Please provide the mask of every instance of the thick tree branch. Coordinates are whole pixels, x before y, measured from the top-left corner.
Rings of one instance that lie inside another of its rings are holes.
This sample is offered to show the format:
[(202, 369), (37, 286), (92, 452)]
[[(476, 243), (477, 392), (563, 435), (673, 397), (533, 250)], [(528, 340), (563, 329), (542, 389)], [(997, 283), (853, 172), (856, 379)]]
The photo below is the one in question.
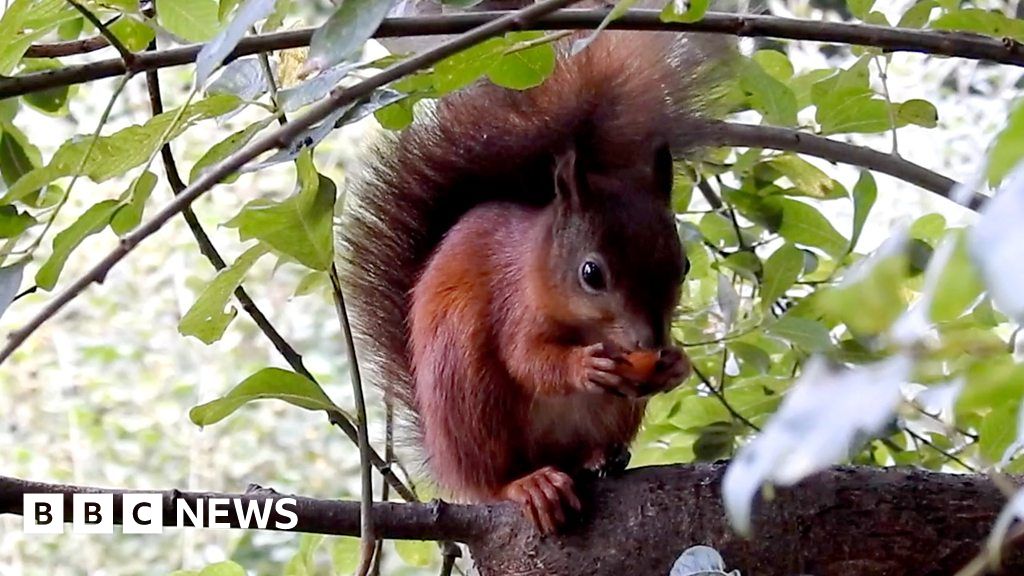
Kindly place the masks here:
[[(686, 31), (708, 32), (746, 37), (763, 37), (872, 46), (893, 52), (904, 51), (991, 61), (1024, 67), (1024, 48), (1016, 41), (966, 33), (897, 28), (863, 24), (794, 19), (771, 16), (707, 13), (702, 21), (691, 23), (667, 23), (660, 20), (658, 10), (632, 10), (608, 26), (613, 29)], [(86, 64), (42, 71), (0, 80), (0, 99), (56, 87), (86, 82), (122, 74), (126, 71), (121, 59), (109, 59)], [(386, 19), (375, 33), (375, 37), (389, 37), (454, 34), (464, 32), (507, 16), (510, 12), (497, 11)], [(314, 29), (304, 29), (244, 38), (226, 61), (256, 53), (307, 46)], [(536, 19), (518, 27), (545, 30), (597, 28), (608, 10), (570, 10)], [(187, 64), (194, 61), (202, 46), (192, 45), (137, 56), (133, 64), (135, 70), (146, 70)]]
[[(957, 182), (895, 155), (879, 152), (870, 148), (848, 144), (793, 129), (725, 122), (715, 122), (709, 126), (706, 134), (702, 134), (699, 141), (710, 146), (737, 146), (790, 151), (822, 158), (833, 162), (853, 165), (888, 174), (949, 199)], [(971, 195), (968, 205), (971, 209), (978, 209), (988, 197), (984, 195), (976, 192)]]
[[(702, 543), (720, 550), (730, 569), (761, 576), (791, 576), (795, 574), (897, 574), (909, 576), (951, 574), (974, 558), (1005, 501), (999, 489), (984, 475), (955, 475), (916, 470), (840, 467), (817, 475), (792, 488), (779, 489), (774, 500), (756, 507), (754, 536), (747, 540), (734, 535), (726, 523), (720, 496), (725, 463), (639, 468), (613, 479), (579, 483), (586, 511), (559, 537), (540, 537), (514, 504), (468, 506), (440, 503), (418, 504), (374, 503), (373, 520), (379, 536), (391, 539), (450, 539), (467, 543), (480, 574), (633, 576), (665, 576), (677, 556), (688, 547)], [(298, 531), (354, 536), (359, 533), (359, 503), (297, 497)], [(35, 483), (0, 476), (0, 513), (21, 514), (23, 493), (65, 493), (65, 512), (71, 510), (71, 493), (94, 492), (98, 489)], [(173, 498), (181, 497), (191, 504), (204, 497), (235, 497), (260, 501), (281, 495), (260, 488), (241, 495), (164, 491), (164, 525), (174, 525)], [(1024, 573), (1024, 555), (1018, 551), (1005, 556), (1003, 566), (1006, 574)]]

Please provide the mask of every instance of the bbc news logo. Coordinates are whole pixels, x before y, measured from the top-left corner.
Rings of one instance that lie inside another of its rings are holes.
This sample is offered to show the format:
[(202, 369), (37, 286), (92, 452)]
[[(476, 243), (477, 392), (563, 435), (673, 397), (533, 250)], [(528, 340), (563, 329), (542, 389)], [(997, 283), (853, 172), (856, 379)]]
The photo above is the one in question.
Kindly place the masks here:
[[(219, 529), (241, 528), (287, 530), (294, 529), (298, 524), (297, 505), (295, 498), (269, 498), (260, 500), (239, 498), (200, 498), (191, 503), (182, 498), (174, 499), (174, 525), (164, 526), (164, 501), (161, 493), (134, 493), (121, 495), (120, 525), (124, 534), (160, 534), (165, 528), (200, 527)], [(71, 532), (79, 534), (113, 534), (116, 512), (113, 494), (73, 494)], [(60, 494), (24, 494), (23, 499), (23, 531), (27, 534), (62, 534), (65, 530), (64, 496)]]

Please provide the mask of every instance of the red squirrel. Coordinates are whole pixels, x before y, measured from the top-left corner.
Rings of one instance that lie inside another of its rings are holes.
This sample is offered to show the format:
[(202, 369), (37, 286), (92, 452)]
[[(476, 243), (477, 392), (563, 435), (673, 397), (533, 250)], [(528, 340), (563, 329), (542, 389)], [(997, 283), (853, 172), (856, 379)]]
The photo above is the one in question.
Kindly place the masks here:
[(383, 135), (350, 183), (350, 203), (342, 220), (343, 277), (360, 345), (360, 359), (373, 370), (373, 377), (413, 418), (430, 473), (439, 486), (458, 499), (472, 502), (517, 501), (542, 532), (554, 532), (580, 504), (572, 478), (584, 469), (599, 470), (624, 451), (639, 429), (648, 395), (673, 389), (691, 373), (688, 358), (669, 341), (669, 328), (687, 266), (670, 206), (674, 154), (695, 148), (705, 127), (702, 94), (714, 72), (714, 40), (663, 33), (604, 32), (581, 53), (570, 57), (567, 43), (559, 46), (555, 71), (540, 86), (520, 92), (482, 82), (443, 97), (400, 133)]

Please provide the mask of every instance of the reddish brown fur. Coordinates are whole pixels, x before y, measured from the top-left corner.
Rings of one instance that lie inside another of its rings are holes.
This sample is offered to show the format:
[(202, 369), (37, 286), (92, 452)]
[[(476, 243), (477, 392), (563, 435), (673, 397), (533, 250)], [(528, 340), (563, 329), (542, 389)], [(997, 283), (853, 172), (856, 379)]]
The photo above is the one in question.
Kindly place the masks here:
[[(483, 83), (447, 96), (400, 135), (383, 139), (363, 171), (351, 183), (353, 205), (344, 215), (341, 238), (347, 250), (342, 269), (364, 365), (409, 415), (422, 442), (433, 478), (453, 496), (476, 501), (507, 498), (519, 501), (545, 531), (561, 521), (564, 506), (578, 507), (569, 473), (601, 465), (608, 453), (631, 441), (641, 421), (645, 401), (632, 397), (676, 385), (689, 368), (678, 351), (666, 355), (644, 387), (621, 378), (601, 343), (620, 349), (661, 348), (680, 280), (682, 256), (667, 201), (672, 169), (662, 159), (662, 150), (686, 151), (695, 147), (705, 126), (699, 94), (711, 88), (709, 52), (724, 47), (694, 38), (684, 42), (674, 35), (606, 32), (574, 59), (561, 52), (555, 73), (540, 87), (514, 92)], [(576, 277), (582, 257), (597, 252), (611, 277), (606, 295), (584, 294)]]

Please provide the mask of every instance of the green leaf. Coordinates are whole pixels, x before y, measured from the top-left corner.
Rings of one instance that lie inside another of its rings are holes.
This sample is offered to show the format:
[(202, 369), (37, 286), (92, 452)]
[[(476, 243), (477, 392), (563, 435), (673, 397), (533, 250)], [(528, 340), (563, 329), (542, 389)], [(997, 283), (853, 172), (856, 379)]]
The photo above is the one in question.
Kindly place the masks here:
[(898, 27), (911, 28), (920, 28), (927, 24), (931, 13), (938, 5), (934, 0), (922, 0), (916, 3), (903, 14), (897, 25)]
[(311, 40), (307, 65), (313, 69), (321, 70), (351, 58), (373, 34), (393, 4), (392, 0), (345, 0), (319, 29), (315, 31)]
[(236, 288), (241, 284), (248, 272), (258, 259), (269, 251), (263, 244), (258, 244), (243, 253), (232, 265), (221, 270), (197, 298), (195, 302), (179, 322), (178, 331), (185, 336), (193, 336), (208, 345), (218, 341), (223, 335), (229, 323), (233, 320), (238, 312), (232, 307), (225, 313), (228, 302)]
[(907, 276), (908, 266), (908, 257), (906, 253), (900, 253), (870, 264), (870, 268), (857, 281), (832, 289), (818, 291), (819, 305), (831, 315), (846, 324), (855, 335), (877, 335), (885, 331), (906, 308), (906, 297), (903, 290), (903, 283)]
[(1015, 439), (1016, 434), (1017, 416), (1020, 409), (1020, 404), (1015, 403), (1004, 406), (997, 406), (982, 419), (978, 434), (979, 453), (987, 462), (999, 462), (1002, 458), (1005, 451)]
[(787, 82), (793, 77), (794, 71), (793, 65), (785, 54), (776, 50), (766, 50), (756, 51), (751, 57), (764, 71), (780, 82)]
[[(68, 99), (71, 87), (63, 86), (32, 92), (23, 96), (24, 101), (36, 110), (52, 116), (65, 116), (68, 112)], [(27, 73), (59, 69), (64, 66), (56, 59), (25, 59), (23, 63), (22, 72)]]
[(416, 99), (412, 98), (406, 98), (375, 111), (374, 115), (383, 128), (394, 131), (403, 129), (411, 124), (414, 119), (413, 109)]
[(240, 565), (231, 561), (222, 561), (207, 566), (199, 572), (199, 576), (246, 576), (246, 570)]
[(868, 216), (876, 200), (877, 194), (877, 187), (873, 177), (869, 171), (863, 170), (860, 174), (859, 178), (853, 190), (854, 206), (854, 212), (852, 232), (848, 251), (852, 252), (855, 248), (867, 219)]
[(534, 40), (541, 36), (537, 33), (526, 32), (507, 35), (505, 41), (511, 44), (500, 59), (488, 70), (487, 76), (491, 81), (500, 86), (512, 89), (522, 90), (534, 87), (540, 84), (555, 70), (555, 54), (553, 46), (549, 43), (542, 44), (525, 49), (516, 49), (516, 43)]
[(1006, 126), (996, 137), (989, 155), (989, 159), (987, 171), (990, 185), (996, 187), (1003, 179), (1021, 160), (1024, 155), (1024, 100), (1020, 100), (1008, 117)]
[(301, 279), (294, 292), (292, 297), (299, 297), (311, 294), (321, 289), (324, 289), (330, 286), (329, 278), (328, 274), (323, 271), (316, 270), (308, 273)]
[(847, 0), (846, 4), (852, 14), (857, 18), (863, 20), (870, 12), (876, 0)]
[(218, 20), (224, 23), (226, 23), (231, 13), (235, 8), (239, 4), (240, 0), (219, 0), (218, 11)]
[(1000, 406), (1020, 405), (1024, 390), (1024, 365), (1015, 363), (1011, 354), (1000, 357), (987, 359), (971, 364), (965, 372), (965, 383), (957, 400), (956, 410), (958, 421), (963, 413), (981, 410), (988, 410)]
[(769, 325), (764, 331), (768, 334), (778, 337), (809, 352), (821, 352), (831, 347), (831, 340), (828, 329), (820, 322), (813, 319), (793, 316), (787, 314), (774, 323)]
[(873, 133), (884, 132), (892, 128), (892, 120), (890, 116), (888, 103), (881, 99), (876, 98), (873, 94), (856, 89), (850, 89), (835, 93), (825, 100), (817, 107), (816, 120), (821, 126), (822, 135), (842, 133)]
[(1008, 17), (998, 12), (985, 10), (977, 8), (969, 8), (949, 11), (932, 23), (931, 27), (937, 30), (952, 30), (979, 33), (999, 38), (1008, 37), (1020, 41), (1024, 41), (1024, 21)]
[(760, 259), (754, 254), (748, 251), (742, 251), (730, 255), (720, 262), (719, 266), (732, 270), (739, 274), (743, 278), (751, 282), (756, 282), (757, 278), (761, 273), (762, 269), (762, 265)]
[[(200, 176), (205, 168), (217, 163), (249, 142), (259, 132), (276, 119), (272, 116), (258, 121), (231, 135), (214, 145), (195, 163), (190, 171), (189, 178), (190, 183)], [(238, 174), (234, 173), (222, 181), (229, 184), (238, 178)]]
[(149, 171), (145, 171), (137, 177), (127, 191), (122, 195), (121, 201), (125, 204), (117, 210), (111, 221), (111, 229), (121, 237), (140, 224), (145, 205), (156, 185), (158, 180), (157, 176)]
[(795, 243), (822, 249), (825, 253), (835, 258), (841, 258), (845, 252), (848, 242), (829, 222), (816, 208), (798, 201), (776, 197), (765, 200), (768, 204), (782, 211), (782, 221), (778, 231), (785, 239)]
[(156, 0), (156, 10), (159, 23), (166, 29), (173, 34), (191, 42), (204, 42), (213, 38), (218, 32), (220, 25), (217, 0)]
[(417, 567), (426, 567), (430, 566), (439, 554), (437, 543), (430, 541), (402, 540), (397, 540), (395, 544), (396, 551), (406, 564)]
[(359, 538), (353, 537), (339, 537), (335, 541), (330, 551), (334, 570), (334, 574), (346, 574), (353, 573), (358, 568), (360, 557), (360, 543)]
[(256, 238), (272, 248), (293, 258), (307, 267), (317, 270), (327, 270), (332, 263), (333, 253), (332, 219), (336, 188), (331, 180), (316, 172), (307, 152), (297, 161), (300, 187), (298, 194), (281, 202), (258, 200), (249, 203), (226, 226), (238, 228), (241, 239)]
[[(172, 110), (154, 117), (142, 125), (134, 125), (107, 136), (99, 137), (83, 168), (83, 174), (97, 182), (102, 182), (112, 177), (121, 175), (147, 161), (163, 143), (174, 138), (199, 121), (220, 116), (236, 108), (241, 103), (236, 96), (220, 94), (190, 105), (174, 128), (167, 135), (166, 140), (160, 137), (169, 131), (178, 110)], [(17, 181), (0, 200), (0, 204), (7, 204), (21, 199), (36, 190), (62, 177), (72, 176), (88, 150), (90, 136), (85, 136), (68, 142), (61, 146), (47, 165), (30, 171)]]
[(821, 199), (830, 199), (847, 197), (846, 190), (838, 183), (821, 170), (805, 160), (793, 154), (785, 154), (768, 160), (766, 164), (774, 168), (791, 181), (795, 190), (787, 191), (787, 195), (801, 195)]
[(693, 446), (694, 455), (698, 461), (711, 462), (730, 456), (734, 448), (736, 435), (739, 431), (732, 422), (713, 422), (700, 430)]
[[(709, 8), (710, 0), (684, 0), (680, 2), (669, 2), (661, 13), (660, 17), (663, 22), (681, 22), (685, 23), (698, 21), (702, 19)], [(676, 11), (677, 4), (681, 4), (686, 9), (681, 12)]]
[(5, 5), (6, 9), (0, 19), (0, 75), (10, 75), (32, 43), (41, 39), (62, 24), (80, 17), (79, 13), (65, 1), (53, 0), (15, 0)]
[(748, 95), (750, 105), (763, 115), (766, 123), (781, 126), (795, 126), (797, 122), (797, 104), (796, 97), (790, 88), (769, 74), (757, 62), (750, 62), (741, 67), (739, 81), (740, 88)]
[(763, 281), (761, 287), (761, 307), (766, 313), (771, 307), (797, 280), (804, 267), (804, 256), (801, 250), (790, 244), (784, 244), (769, 257), (765, 264)]
[(932, 319), (937, 322), (944, 322), (953, 320), (960, 317), (971, 305), (978, 301), (984, 287), (977, 270), (971, 261), (967, 247), (966, 236), (959, 232), (954, 240), (946, 240), (956, 242), (952, 255), (940, 275), (929, 312)]
[(925, 241), (932, 245), (937, 244), (938, 240), (946, 231), (946, 220), (944, 216), (938, 213), (931, 213), (920, 217), (912, 223), (909, 231), (910, 237)]
[(268, 399), (281, 400), (304, 409), (318, 411), (322, 410), (345, 414), (342, 410), (334, 404), (318, 385), (304, 376), (279, 368), (264, 368), (242, 381), (223, 397), (192, 408), (189, 413), (189, 417), (195, 425), (204, 426), (219, 422), (247, 403), (255, 400)]
[(713, 212), (704, 215), (701, 219), (699, 225), (700, 232), (707, 241), (720, 248), (735, 246), (739, 245), (733, 223), (727, 218), (717, 213)]
[(434, 67), (433, 84), (436, 90), (443, 94), (465, 87), (485, 75), (501, 58), (503, 53), (507, 47), (507, 43), (501, 38), (493, 38), (453, 55), (437, 63)]
[(756, 345), (741, 341), (734, 341), (727, 344), (727, 348), (732, 352), (739, 363), (741, 368), (741, 373), (746, 372), (757, 374), (767, 373), (771, 366), (771, 357), (766, 351)]
[(110, 25), (108, 28), (130, 51), (135, 52), (144, 50), (155, 37), (155, 32), (150, 26), (131, 17), (123, 16)]
[(0, 237), (5, 239), (17, 237), (28, 228), (37, 224), (36, 219), (26, 212), (19, 212), (15, 206), (11, 205), (0, 206)]
[(7, 185), (11, 186), (21, 177), (41, 164), (41, 156), (39, 150), (29, 142), (26, 136), (15, 126), (9, 122), (5, 122), (0, 135), (0, 174)]
[(305, 533), (301, 535), (299, 539), (299, 548), (295, 554), (285, 566), (284, 576), (316, 576), (317, 570), (315, 553), (325, 539), (325, 535)]
[(928, 128), (933, 128), (937, 126), (938, 114), (935, 106), (926, 100), (917, 99), (913, 99), (902, 103), (898, 106), (896, 114), (899, 125), (913, 124)]
[(70, 253), (86, 238), (102, 230), (108, 225), (115, 211), (120, 205), (119, 200), (106, 200), (93, 205), (72, 224), (54, 237), (52, 254), (37, 272), (35, 279), (36, 285), (45, 290), (51, 290), (55, 285)]

